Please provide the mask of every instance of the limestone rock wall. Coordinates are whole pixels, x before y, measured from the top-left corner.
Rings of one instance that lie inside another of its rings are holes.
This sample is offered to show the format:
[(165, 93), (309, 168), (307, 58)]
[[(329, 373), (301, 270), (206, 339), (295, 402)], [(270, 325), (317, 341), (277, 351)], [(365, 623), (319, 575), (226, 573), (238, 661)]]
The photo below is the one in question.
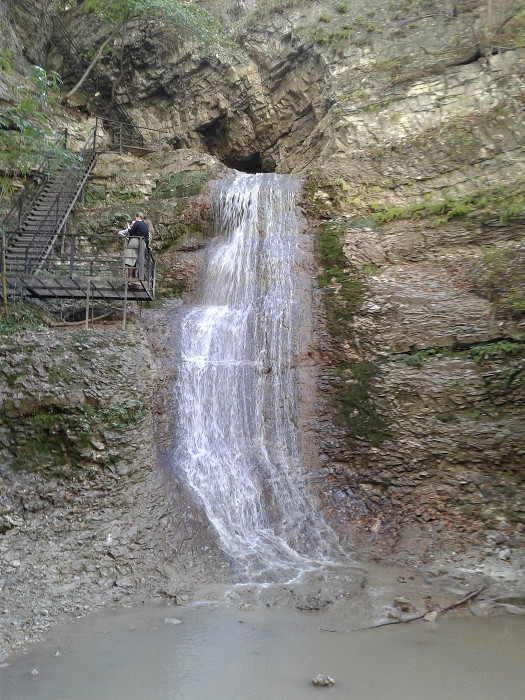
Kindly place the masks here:
[(17, 334), (1, 336), (0, 351), (0, 588), (5, 604), (1, 621), (1, 655), (40, 637), (59, 619), (84, 616), (92, 609), (115, 601), (163, 595), (190, 601), (198, 577), (205, 578), (206, 559), (211, 563), (209, 542), (193, 577), (194, 558), (201, 544), (195, 527), (199, 519), (158, 471), (152, 419), (155, 411), (156, 373), (150, 346), (142, 330), (132, 320), (124, 332), (116, 321), (88, 329), (36, 327)]
[[(231, 167), (299, 173), (306, 177), (308, 208), (319, 255), (319, 310), (313, 356), (319, 365), (319, 481), (329, 511), (353, 533), (363, 532), (387, 552), (406, 523), (419, 523), (429, 538), (460, 538), (482, 526), (498, 527), (507, 532), (523, 527), (522, 491), (523, 341), (523, 224), (524, 51), (521, 45), (522, 23), (518, 1), (357, 0), (347, 3), (301, 0), (206, 2), (202, 4), (222, 19), (235, 45), (235, 51), (209, 51), (159, 23), (138, 23), (116, 41), (100, 66), (116, 78), (116, 91), (139, 125), (166, 129), (166, 138), (182, 157), (199, 150), (204, 160), (187, 168), (211, 174), (220, 159)], [(115, 176), (119, 164), (110, 157), (102, 160), (92, 185), (103, 203), (127, 212), (137, 201), (153, 207), (163, 236), (179, 238), (181, 213), (171, 198), (158, 195), (181, 184), (169, 178), (184, 169), (166, 157), (166, 163), (146, 161), (139, 185), (137, 164), (129, 158), (129, 182)], [(88, 47), (100, 43), (104, 28), (77, 10), (68, 19), (73, 34)], [(188, 236), (190, 265), (180, 255), (171, 261), (193, 290), (198, 283), (198, 245)], [(126, 200), (125, 191), (139, 192), (138, 200)], [(206, 217), (195, 214), (196, 231)]]

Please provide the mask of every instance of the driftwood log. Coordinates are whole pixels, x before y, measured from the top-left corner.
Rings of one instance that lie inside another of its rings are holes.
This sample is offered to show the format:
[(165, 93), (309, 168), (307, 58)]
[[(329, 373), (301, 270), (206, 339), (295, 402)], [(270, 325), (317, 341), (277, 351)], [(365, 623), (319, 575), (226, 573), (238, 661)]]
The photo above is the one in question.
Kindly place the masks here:
[(324, 628), (319, 628), (320, 631), (337, 633), (338, 632), (354, 632), (378, 628), (390, 625), (410, 622), (425, 618), (429, 613), (434, 612), (438, 615), (457, 607), (474, 598), (480, 594), (486, 587), (486, 583), (480, 588), (471, 592), (459, 600), (455, 602), (442, 607), (434, 611), (428, 611), (408, 617), (388, 620), (366, 627), (354, 628), (346, 630), (336, 630)]

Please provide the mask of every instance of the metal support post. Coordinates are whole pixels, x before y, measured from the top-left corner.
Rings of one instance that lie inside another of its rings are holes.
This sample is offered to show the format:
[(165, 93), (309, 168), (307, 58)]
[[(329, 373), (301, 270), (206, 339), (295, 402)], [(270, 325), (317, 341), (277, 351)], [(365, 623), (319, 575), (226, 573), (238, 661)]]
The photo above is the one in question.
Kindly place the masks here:
[(69, 275), (71, 279), (73, 277), (74, 261), (75, 239), (75, 234), (73, 233), (71, 238), (70, 253), (70, 266)]
[(2, 286), (3, 302), (4, 318), (8, 317), (7, 295), (6, 280), (6, 267), (5, 244), (5, 232), (2, 226), (1, 237), (1, 250), (2, 278)]
[(123, 311), (122, 330), (126, 330), (126, 318), (127, 310), (128, 288), (128, 280), (126, 277), (124, 285), (124, 306)]
[(87, 330), (89, 326), (89, 314), (90, 296), (91, 286), (91, 282), (88, 278), (87, 284), (86, 297), (86, 302), (85, 323), (85, 329)]

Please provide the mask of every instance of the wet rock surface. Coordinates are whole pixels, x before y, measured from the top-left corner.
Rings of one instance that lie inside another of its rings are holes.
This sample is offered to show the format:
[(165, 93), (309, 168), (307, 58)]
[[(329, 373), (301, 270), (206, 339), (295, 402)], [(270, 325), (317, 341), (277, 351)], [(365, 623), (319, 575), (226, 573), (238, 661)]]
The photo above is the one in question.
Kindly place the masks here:
[[(212, 543), (200, 541), (195, 524), (198, 519), (157, 468), (150, 404), (155, 386), (155, 370), (149, 346), (141, 330), (132, 322), (124, 333), (115, 324), (89, 330), (55, 329), (2, 339), (1, 407), (0, 426), (2, 433), (0, 570), (2, 654), (43, 636), (52, 623), (72, 617), (82, 617), (91, 610), (111, 602), (135, 601), (154, 596), (170, 596), (183, 603), (192, 599), (197, 582), (206, 580), (216, 563)], [(24, 450), (24, 466), (16, 461)]]
[[(282, 10), (252, 0), (217, 4), (212, 0), (204, 4), (228, 22), (243, 57), (203, 56), (195, 43), (183, 43), (168, 29), (148, 24), (146, 44), (137, 25), (124, 37), (125, 48), (140, 43), (140, 51), (127, 52), (119, 96), (140, 125), (166, 127), (169, 147), (178, 148), (142, 159), (109, 153), (99, 158), (82, 212), (97, 230), (112, 229), (146, 206), (159, 232), (153, 241), (168, 295), (182, 281), (189, 299), (199, 286), (200, 250), (207, 241), (205, 180), (225, 174), (219, 158), (233, 167), (315, 173), (313, 221), (334, 224), (341, 233), (343, 275), (357, 283), (353, 309), (340, 323), (349, 333), (335, 342), (321, 300), (344, 289), (342, 276), (319, 288), (310, 280), (318, 306), (315, 319), (305, 319), (305, 330), (316, 332), (299, 360), (304, 367), (302, 422), (307, 463), (329, 518), (348, 551), (390, 564), (337, 578), (338, 572), (298, 587), (229, 590), (234, 605), (292, 605), (306, 611), (341, 610), (367, 620), (407, 614), (394, 603), (429, 614), (488, 582), (488, 588), (460, 610), (482, 616), (499, 609), (515, 614), (524, 577), (523, 428), (523, 352), (507, 350), (523, 341), (523, 317), (503, 313), (473, 285), (471, 270), (492, 251), (520, 253), (524, 206), (506, 219), (502, 208), (486, 216), (407, 216), (376, 225), (370, 215), (389, 207), (450, 200), (501, 186), (519, 189), (523, 171), (523, 50), (499, 26), (516, 3), (500, 2), (491, 28), (482, 2), (459, 1), (449, 13), (436, 1), (425, 18), (378, 0), (352, 2), (346, 16), (325, 3), (301, 3)], [(4, 652), (42, 636), (53, 622), (85, 614), (97, 606), (161, 595), (179, 604), (225, 596), (232, 569), (215, 548), (213, 536), (181, 484), (168, 474), (172, 441), (170, 392), (174, 349), (169, 331), (176, 304), (145, 316), (148, 342), (137, 325), (125, 336), (114, 326), (87, 333), (55, 329), (1, 340), (0, 575)], [(30, 18), (24, 1), (22, 31), (12, 33), (7, 9), (0, 8), (10, 49), (22, 75), (29, 61), (42, 62), (50, 25), (24, 58), (23, 39), (32, 35), (42, 8)], [(76, 144), (82, 143), (94, 120), (56, 106), (51, 119), (57, 131), (67, 125)], [(95, 45), (102, 36), (101, 26), (76, 16), (71, 25), (86, 44)], [(2, 74), (0, 98), (10, 104), (11, 94)], [(305, 231), (305, 248), (312, 250), (313, 232)], [(113, 71), (110, 57), (101, 69)]]

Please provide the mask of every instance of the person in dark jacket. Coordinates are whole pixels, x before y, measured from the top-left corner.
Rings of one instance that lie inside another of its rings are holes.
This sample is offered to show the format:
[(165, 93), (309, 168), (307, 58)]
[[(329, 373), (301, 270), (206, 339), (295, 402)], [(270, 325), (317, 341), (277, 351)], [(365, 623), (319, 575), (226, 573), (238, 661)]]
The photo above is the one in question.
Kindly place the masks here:
[(147, 243), (149, 243), (149, 229), (148, 225), (144, 220), (144, 215), (141, 213), (137, 213), (134, 221), (129, 230), (128, 237), (144, 237)]
[(129, 278), (137, 276), (137, 265), (140, 247), (140, 238), (144, 238), (146, 247), (149, 245), (149, 230), (148, 226), (144, 220), (144, 215), (141, 213), (137, 213), (134, 222), (129, 228), (127, 233), (128, 239), (126, 247), (124, 251), (125, 276)]

